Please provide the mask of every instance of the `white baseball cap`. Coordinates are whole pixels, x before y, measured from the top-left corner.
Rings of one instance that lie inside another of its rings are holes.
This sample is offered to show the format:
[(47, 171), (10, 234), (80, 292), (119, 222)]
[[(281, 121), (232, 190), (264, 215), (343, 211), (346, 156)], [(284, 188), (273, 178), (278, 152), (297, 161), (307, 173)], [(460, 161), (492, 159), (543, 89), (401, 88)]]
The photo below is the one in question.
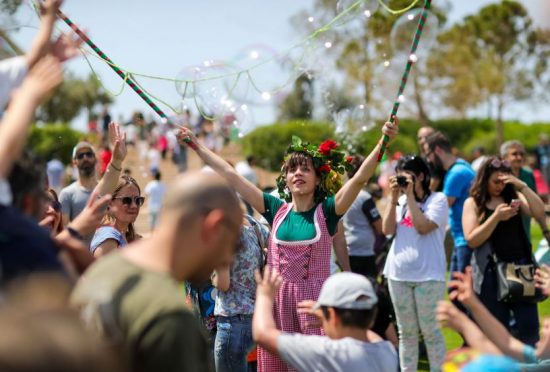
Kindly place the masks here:
[(378, 300), (377, 296), (370, 281), (365, 277), (361, 275), (349, 272), (342, 272), (330, 276), (324, 283), (321, 289), (319, 297), (314, 309), (318, 309), (322, 306), (332, 307), (342, 309), (368, 310), (373, 308), (377, 304)]

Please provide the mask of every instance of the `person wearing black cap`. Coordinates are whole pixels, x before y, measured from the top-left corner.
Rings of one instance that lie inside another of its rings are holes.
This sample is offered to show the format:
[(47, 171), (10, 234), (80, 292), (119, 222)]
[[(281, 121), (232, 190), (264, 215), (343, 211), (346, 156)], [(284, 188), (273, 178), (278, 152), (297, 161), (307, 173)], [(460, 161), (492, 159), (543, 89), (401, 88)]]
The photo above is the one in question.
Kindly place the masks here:
[(317, 301), (305, 301), (300, 304), (299, 312), (315, 315), (321, 323), (326, 336), (308, 335), (285, 333), (277, 329), (272, 314), (273, 301), (282, 280), (276, 271), (267, 266), (262, 277), (256, 272), (257, 289), (255, 309), (253, 319), (253, 337), (258, 344), (270, 352), (279, 356), (290, 366), (300, 371), (398, 371), (396, 351), (390, 342), (382, 340), (380, 336), (369, 330), (375, 319), (378, 299), (370, 281), (364, 276), (348, 272), (337, 273), (326, 280), (322, 287)]

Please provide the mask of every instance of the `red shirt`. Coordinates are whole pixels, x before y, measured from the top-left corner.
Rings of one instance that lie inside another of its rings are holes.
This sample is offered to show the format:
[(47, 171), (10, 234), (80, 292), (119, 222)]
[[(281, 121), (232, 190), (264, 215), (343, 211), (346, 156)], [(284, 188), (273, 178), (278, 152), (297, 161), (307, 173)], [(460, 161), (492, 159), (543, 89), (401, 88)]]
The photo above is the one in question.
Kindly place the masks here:
[(112, 156), (112, 152), (109, 150), (102, 149), (100, 153), (100, 173), (102, 176), (105, 172), (111, 160)]

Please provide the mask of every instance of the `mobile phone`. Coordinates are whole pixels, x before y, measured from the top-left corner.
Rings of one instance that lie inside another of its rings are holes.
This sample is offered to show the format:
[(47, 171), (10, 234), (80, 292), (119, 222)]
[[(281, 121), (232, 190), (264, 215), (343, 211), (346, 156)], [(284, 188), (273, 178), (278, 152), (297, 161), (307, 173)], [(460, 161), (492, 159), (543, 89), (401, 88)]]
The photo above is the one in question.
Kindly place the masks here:
[(408, 182), (407, 178), (404, 176), (397, 176), (396, 179), (398, 185), (402, 187), (403, 187), (407, 186)]
[(521, 203), (519, 199), (513, 199), (510, 203), (510, 207), (514, 208), (518, 208), (520, 207), (520, 203)]

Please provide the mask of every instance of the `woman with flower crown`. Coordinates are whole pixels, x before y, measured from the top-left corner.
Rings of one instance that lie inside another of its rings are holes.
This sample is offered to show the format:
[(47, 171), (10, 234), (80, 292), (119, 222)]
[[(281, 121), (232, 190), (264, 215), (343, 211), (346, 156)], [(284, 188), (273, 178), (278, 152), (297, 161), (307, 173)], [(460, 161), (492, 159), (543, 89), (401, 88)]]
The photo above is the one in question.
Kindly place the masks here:
[[(331, 239), (335, 232), (339, 220), (350, 206), (364, 185), (375, 171), (382, 140), (375, 147), (354, 176), (343, 186), (340, 175), (350, 166), (343, 152), (338, 150), (336, 142), (329, 140), (322, 143), (319, 147), (303, 142), (297, 137), (293, 137), (292, 143), (287, 151), (277, 184), (282, 200), (262, 191), (236, 172), (231, 165), (199, 143), (189, 129), (182, 127), (177, 136), (181, 143), (187, 143), (205, 163), (227, 180), (241, 196), (266, 218), (272, 228), (268, 246), (268, 264), (280, 273), (283, 280), (274, 304), (274, 314), (277, 328), (287, 332), (295, 332), (305, 334), (321, 334), (321, 329), (307, 327), (316, 319), (311, 315), (297, 312), (299, 302), (310, 300), (317, 300), (322, 284), (330, 274)], [(285, 371), (289, 370), (286, 364), (278, 358), (260, 348), (258, 356), (258, 371)], [(397, 118), (394, 124), (386, 121), (381, 131), (392, 139), (397, 133)]]

